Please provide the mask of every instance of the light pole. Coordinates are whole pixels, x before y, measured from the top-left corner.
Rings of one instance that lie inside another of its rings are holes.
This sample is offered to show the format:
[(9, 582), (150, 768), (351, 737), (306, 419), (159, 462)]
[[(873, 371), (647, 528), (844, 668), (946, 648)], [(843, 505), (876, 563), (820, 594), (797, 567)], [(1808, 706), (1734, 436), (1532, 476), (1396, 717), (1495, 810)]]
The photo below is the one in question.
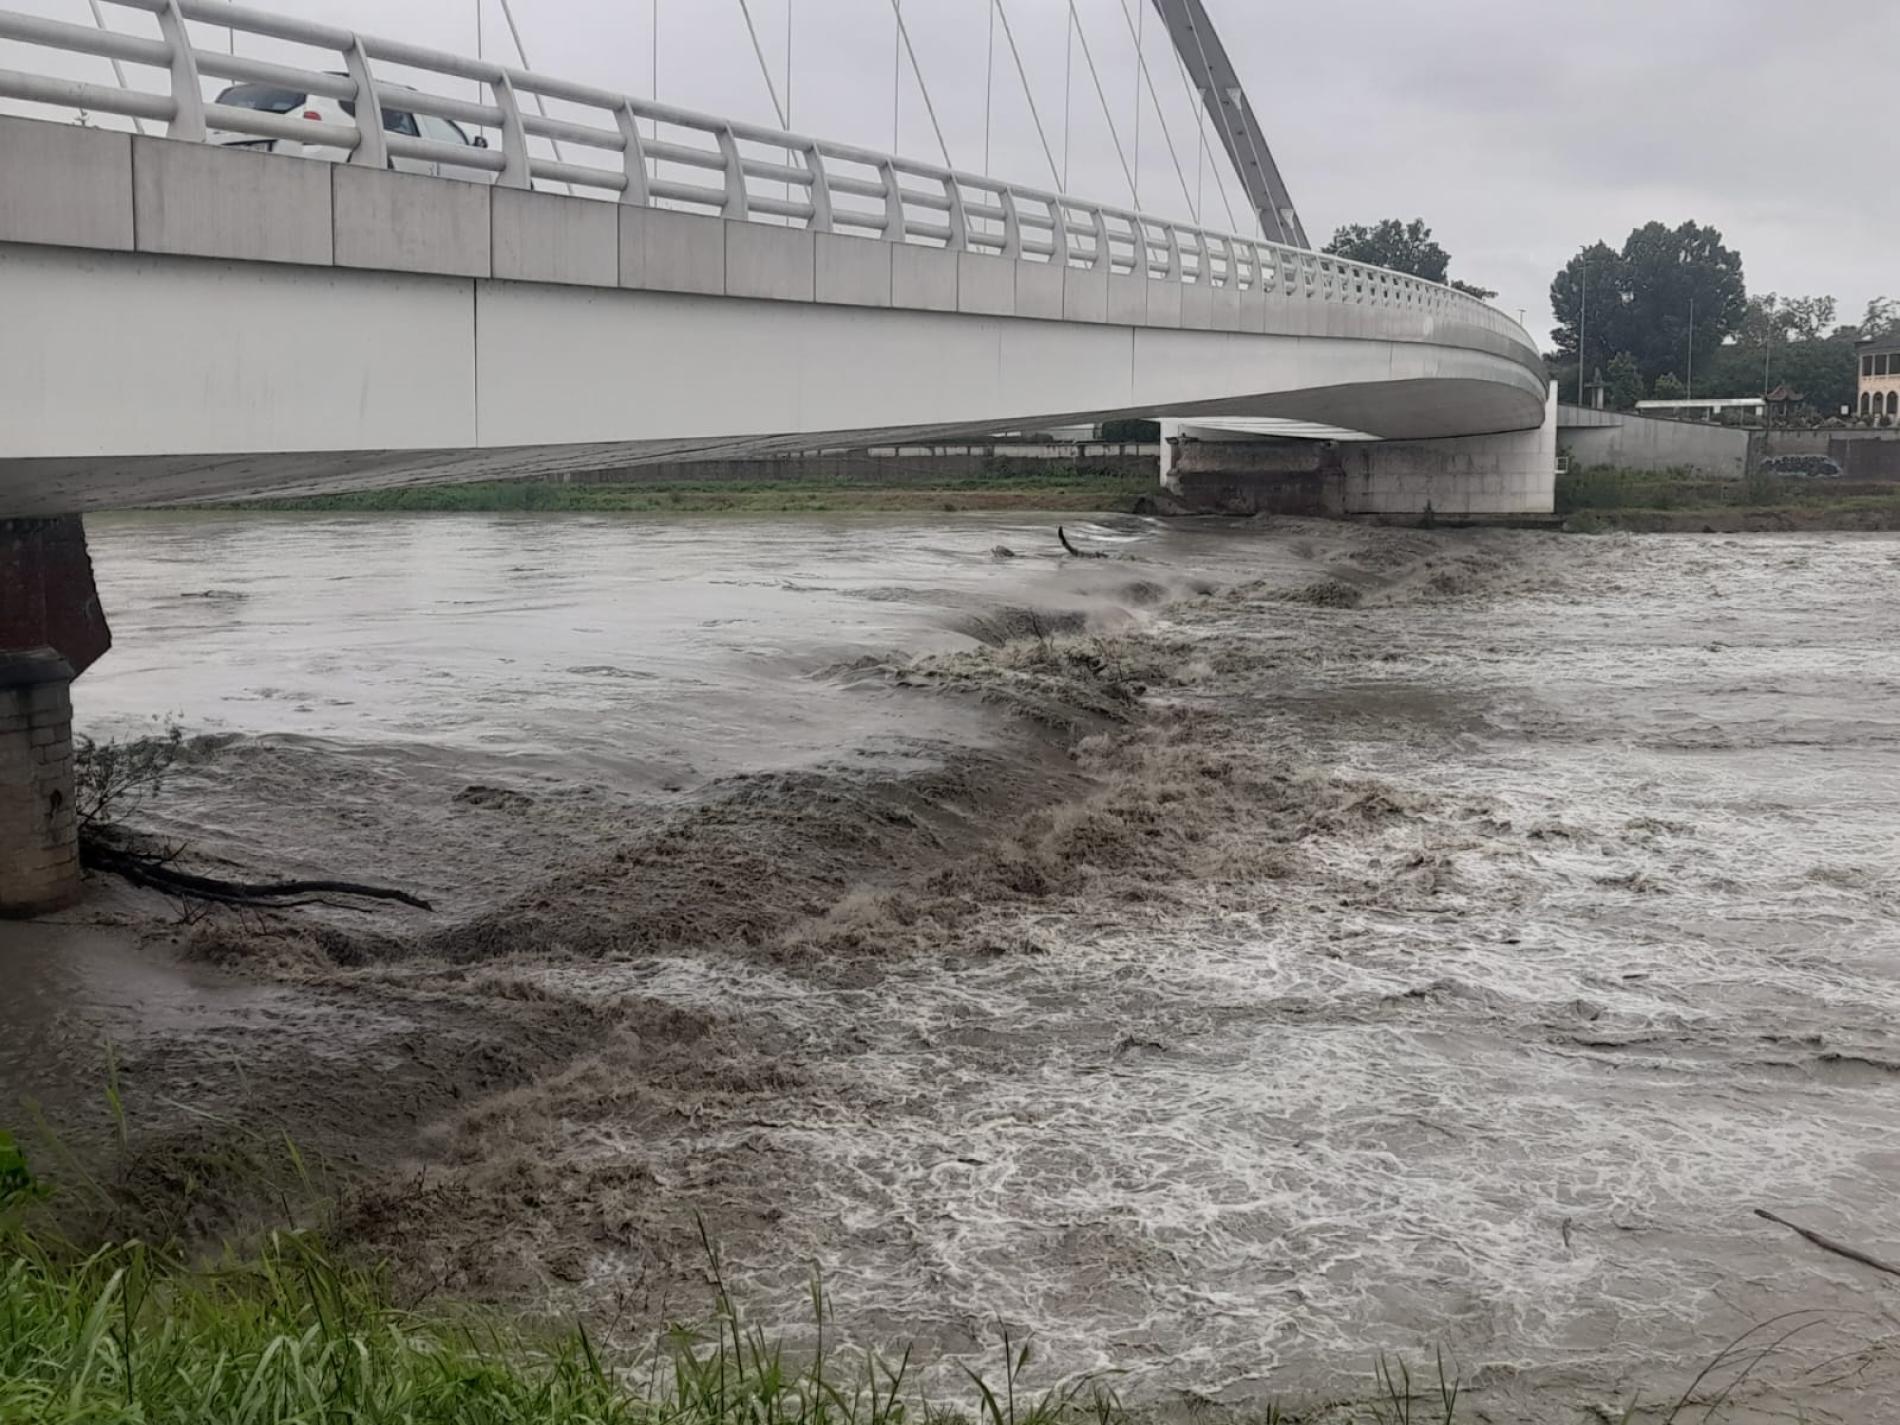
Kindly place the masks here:
[(1587, 254), (1584, 258), (1581, 275), (1578, 346), (1578, 390), (1577, 403), (1580, 409), (1585, 405), (1584, 392), (1585, 370), (1585, 347), (1587, 331), (1588, 261)]
[(1688, 354), (1687, 361), (1686, 398), (1693, 401), (1693, 362), (1694, 356), (1695, 302), (1692, 295), (1689, 302)]

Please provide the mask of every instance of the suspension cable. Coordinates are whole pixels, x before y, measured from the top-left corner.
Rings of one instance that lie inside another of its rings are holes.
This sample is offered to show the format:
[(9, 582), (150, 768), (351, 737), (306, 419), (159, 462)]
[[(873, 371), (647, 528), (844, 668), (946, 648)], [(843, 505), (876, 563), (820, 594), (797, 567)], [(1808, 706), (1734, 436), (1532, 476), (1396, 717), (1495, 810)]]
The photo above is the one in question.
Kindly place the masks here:
[(995, 0), (998, 14), (1001, 18), (1005, 35), (1043, 151), (1053, 179), (1060, 183), (1060, 176), (1029, 84), (1003, 0)]
[(1127, 157), (1122, 145), (1102, 83), (1086, 38), (1086, 29), (1076, 11), (1074, 0), (1070, 0), (1070, 10), (1085, 59), (1126, 180), (1129, 184), (1132, 197), (1136, 192)]
[(995, 0), (986, 0), (988, 15), (988, 39), (986, 53), (986, 72), (984, 126), (984, 177), (990, 177), (991, 151), (991, 125), (994, 61), (994, 44), (996, 13)]
[(1139, 195), (1141, 120), (1141, 84), (1145, 69), (1140, 21), (1145, 19), (1145, 6), (1139, 16), (1134, 37), (1135, 41), (1137, 64), (1134, 86), (1133, 105), (1134, 112), (1133, 133), (1133, 177), (1134, 205), (1138, 212), (1140, 206)]
[[(789, 132), (789, 93), (786, 103), (781, 103), (777, 89), (769, 69), (747, 0), (738, 1), (770, 99), (781, 128)], [(785, 167), (790, 168), (792, 161), (791, 151), (788, 146), (784, 151)], [(787, 0), (788, 28), (787, 80), (789, 89), (789, 1)], [(790, 180), (784, 184), (785, 200), (790, 201)]]
[[(1126, 24), (1137, 42), (1138, 73), (1146, 83), (1151, 101), (1156, 110), (1159, 124), (1186, 203), (1194, 212), (1194, 201), (1185, 182), (1185, 175), (1150, 72), (1145, 61), (1145, 56), (1141, 48), (1140, 33), (1135, 20), (1127, 9), (1128, 0), (1121, 0), (1122, 13)], [(1199, 222), (1198, 212), (1194, 221)]]
[[(1224, 102), (1219, 108), (1220, 119), (1230, 155), (1237, 155), (1239, 148)], [(1212, 72), (1200, 33), (1197, 28), (1193, 30), (1197, 51), (1200, 56), (1203, 74)], [(1247, 134), (1249, 150), (1253, 153), (1256, 166), (1266, 170), (1260, 163), (1258, 151), (1251, 131)], [(1264, 237), (1264, 218), (1256, 211), (1256, 230)], [(1221, 184), (1223, 201), (1226, 201), (1225, 186)], [(1229, 210), (1230, 226), (1233, 222), (1230, 205)], [(1201, 107), (1205, 110), (1204, 101)]]
[[(930, 95), (901, 12), (901, 0), (892, 0), (900, 40), (904, 51), (908, 56), (925, 104), (926, 110), (946, 168), (954, 168)], [(893, 153), (898, 152), (894, 143)]]
[[(523, 69), (532, 71), (533, 66), (523, 47), (518, 26), (513, 15), (510, 0), (500, 0), (500, 5)], [(537, 92), (533, 95), (537, 110), (544, 119), (548, 117), (543, 96)], [(565, 161), (558, 140), (549, 139), (557, 163)], [(564, 185), (569, 195), (573, 194), (573, 184)]]
[(789, 130), (789, 122), (785, 105), (781, 102), (776, 84), (770, 72), (751, 13), (748, 0), (738, 0), (760, 70), (765, 82), (774, 112), (782, 129)]
[(1072, 64), (1074, 48), (1074, 6), (1071, 0), (1065, 30), (1064, 106), (1063, 115), (1063, 170), (1059, 190), (1066, 193), (1069, 189), (1071, 144), (1072, 94)]
[[(118, 58), (114, 57), (109, 61), (119, 87), (124, 90), (127, 86), (123, 65)], [(108, 29), (101, 12), (98, 0), (88, 0), (96, 27), (103, 32)], [(137, 133), (143, 136), (146, 132), (143, 122), (136, 116), (132, 116), (131, 120)]]
[[(794, 37), (793, 14), (793, 0), (785, 0), (786, 10), (785, 88), (784, 93), (786, 127), (789, 132), (793, 119), (793, 41)], [(784, 195), (787, 202), (791, 201), (791, 184), (788, 179), (784, 186)], [(792, 167), (792, 150), (788, 147), (785, 151), (785, 161), (788, 168)]]
[[(1204, 96), (1188, 77), (1184, 60), (1176, 51), (1177, 66), (1184, 88), (1195, 108), (1197, 120), (1197, 193), (1200, 204), (1204, 206), (1204, 175), (1207, 158), (1211, 156), (1211, 147), (1207, 139)], [(1228, 197), (1218, 161), (1215, 167), (1218, 188), (1228, 219), (1230, 232), (1237, 231), (1237, 220)]]

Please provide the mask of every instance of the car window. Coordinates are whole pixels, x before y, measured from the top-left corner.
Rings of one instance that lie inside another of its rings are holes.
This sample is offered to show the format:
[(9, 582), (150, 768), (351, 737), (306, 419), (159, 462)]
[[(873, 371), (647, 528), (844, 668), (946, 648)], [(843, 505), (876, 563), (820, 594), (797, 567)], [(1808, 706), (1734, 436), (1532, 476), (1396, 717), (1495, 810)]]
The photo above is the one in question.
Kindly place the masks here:
[[(412, 137), (420, 137), (416, 121), (416, 116), (408, 112), (384, 108), (382, 112), (383, 126), (386, 131)], [(355, 100), (338, 100), (339, 106), (345, 114), (354, 120), (356, 109)]]
[(416, 117), (421, 129), (421, 138), (467, 147), (469, 141), (463, 130), (455, 122), (433, 115), (419, 113)]
[(304, 92), (263, 84), (242, 84), (228, 87), (216, 97), (217, 103), (268, 113), (285, 114), (304, 105), (308, 99)]

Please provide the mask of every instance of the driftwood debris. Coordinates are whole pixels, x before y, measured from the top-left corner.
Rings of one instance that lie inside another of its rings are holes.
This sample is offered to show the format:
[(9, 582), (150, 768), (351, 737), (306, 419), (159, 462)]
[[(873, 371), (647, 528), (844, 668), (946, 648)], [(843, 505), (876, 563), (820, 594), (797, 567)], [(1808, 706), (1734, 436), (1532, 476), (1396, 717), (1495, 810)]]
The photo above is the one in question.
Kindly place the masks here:
[(288, 908), (312, 902), (295, 898), (341, 895), (367, 899), (398, 902), (424, 911), (434, 909), (428, 900), (399, 889), (340, 880), (323, 879), (252, 883), (238, 882), (184, 872), (171, 864), (172, 856), (149, 854), (113, 845), (96, 836), (81, 837), (81, 863), (89, 869), (116, 874), (131, 883), (174, 896), (220, 904), (266, 908)]
[(1073, 557), (1082, 558), (1101, 559), (1109, 557), (1107, 553), (1101, 552), (1085, 551), (1077, 548), (1069, 539), (1063, 527), (1058, 525), (1058, 537), (1065, 551)]
[(1890, 1275), (1900, 1276), (1900, 1267), (1890, 1264), (1786, 1219), (1768, 1210), (1755, 1208), (1755, 1215), (1789, 1229), (1822, 1249)]

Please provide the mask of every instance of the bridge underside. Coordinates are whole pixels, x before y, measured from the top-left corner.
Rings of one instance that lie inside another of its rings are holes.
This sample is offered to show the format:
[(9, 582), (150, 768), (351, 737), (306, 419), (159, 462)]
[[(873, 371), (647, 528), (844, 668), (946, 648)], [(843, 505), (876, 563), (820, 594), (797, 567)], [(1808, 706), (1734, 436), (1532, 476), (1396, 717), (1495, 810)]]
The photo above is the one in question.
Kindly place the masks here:
[(1441, 435), (1442, 411), (1454, 394), (1463, 413), (1491, 407), (1496, 430), (1521, 417), (1522, 404), (1480, 381), (1450, 392), (1444, 382), (1372, 382), (1364, 384), (1167, 405), (1060, 411), (1008, 410), (987, 421), (859, 427), (781, 434), (740, 434), (639, 441), (468, 448), (383, 449), (157, 455), (102, 455), (0, 459), (0, 518), (95, 512), (113, 509), (303, 496), (359, 489), (541, 477), (676, 461), (682, 458), (732, 459), (824, 448), (846, 448), (986, 436), (998, 431), (1093, 422), (1124, 417), (1214, 416), (1281, 417), (1365, 432), (1383, 439), (1430, 438)]
[(1398, 440), (1529, 429), (1544, 421), (1543, 382), (1508, 353), (1381, 335), (1388, 313), (1323, 311), (1333, 335), (1194, 330), (611, 289), (0, 244), (0, 309), (27, 339), (0, 344), (0, 518), (420, 482), (462, 481), (599, 469), (697, 454), (718, 457), (994, 431), (1125, 416), (1216, 415), (1294, 417)]

